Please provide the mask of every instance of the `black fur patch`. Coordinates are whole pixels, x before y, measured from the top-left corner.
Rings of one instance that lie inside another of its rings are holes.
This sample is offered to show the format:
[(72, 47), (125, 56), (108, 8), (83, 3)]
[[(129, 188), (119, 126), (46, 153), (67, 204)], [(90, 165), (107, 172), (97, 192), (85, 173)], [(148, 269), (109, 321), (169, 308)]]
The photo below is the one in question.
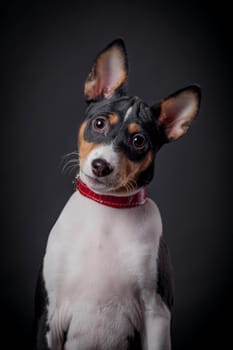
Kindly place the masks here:
[(133, 337), (128, 337), (128, 350), (142, 350), (141, 336), (139, 332), (135, 330)]
[(172, 275), (172, 268), (170, 256), (168, 249), (168, 248), (164, 239), (162, 235), (160, 239), (160, 240), (158, 256), (158, 269), (157, 288), (157, 292), (161, 297), (165, 304), (166, 304), (170, 311), (172, 311), (174, 302), (174, 283)]
[(154, 158), (151, 163), (147, 169), (142, 172), (141, 173), (137, 181), (138, 187), (146, 186), (147, 185), (152, 181), (154, 173)]

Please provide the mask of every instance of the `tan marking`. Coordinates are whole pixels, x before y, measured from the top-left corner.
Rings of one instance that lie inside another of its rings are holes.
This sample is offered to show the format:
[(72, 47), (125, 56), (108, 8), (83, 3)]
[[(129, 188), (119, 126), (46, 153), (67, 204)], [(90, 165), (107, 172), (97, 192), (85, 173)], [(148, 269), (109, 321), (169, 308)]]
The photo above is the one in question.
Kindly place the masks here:
[(78, 143), (80, 144), (83, 140), (84, 136), (84, 132), (87, 124), (87, 121), (84, 121), (81, 125), (78, 132)]
[(140, 126), (138, 124), (134, 123), (130, 123), (128, 126), (128, 132), (131, 134), (135, 134), (133, 133), (139, 132), (140, 128)]
[(84, 121), (81, 126), (79, 130), (78, 137), (79, 158), (80, 162), (80, 167), (82, 167), (83, 162), (87, 157), (90, 152), (95, 148), (99, 146), (99, 144), (96, 144), (88, 142), (84, 139), (84, 133), (87, 123), (87, 121)]
[(115, 192), (127, 192), (127, 190), (135, 190), (136, 188), (136, 180), (137, 182), (139, 176), (143, 171), (147, 169), (150, 164), (152, 160), (152, 154), (149, 150), (145, 157), (141, 162), (135, 162), (131, 161), (123, 154), (120, 155), (120, 163), (118, 177), (118, 182), (119, 184)]
[(112, 126), (113, 125), (117, 123), (119, 119), (117, 115), (115, 114), (110, 114), (109, 117), (109, 122)]

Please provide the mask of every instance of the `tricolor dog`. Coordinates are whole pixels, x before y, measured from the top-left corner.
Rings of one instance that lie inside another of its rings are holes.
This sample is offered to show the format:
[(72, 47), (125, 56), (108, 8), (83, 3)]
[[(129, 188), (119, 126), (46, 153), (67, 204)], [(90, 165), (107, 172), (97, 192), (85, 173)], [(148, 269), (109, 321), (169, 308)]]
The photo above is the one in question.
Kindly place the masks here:
[(198, 112), (200, 100), (200, 87), (193, 85), (183, 88), (151, 106), (136, 96), (127, 96), (126, 89), (128, 70), (127, 57), (124, 43), (120, 38), (110, 44), (97, 56), (85, 83), (85, 95), (87, 103), (85, 117), (78, 134), (78, 144), (80, 168), (77, 178), (77, 188), (61, 213), (50, 233), (40, 275), (36, 296), (36, 311), (37, 325), (36, 350), (130, 350), (134, 349), (155, 350), (171, 350), (171, 338), (170, 334), (173, 300), (171, 269), (168, 251), (163, 237), (161, 217), (157, 206), (146, 194), (146, 186), (152, 181), (155, 157), (161, 146), (184, 135)]

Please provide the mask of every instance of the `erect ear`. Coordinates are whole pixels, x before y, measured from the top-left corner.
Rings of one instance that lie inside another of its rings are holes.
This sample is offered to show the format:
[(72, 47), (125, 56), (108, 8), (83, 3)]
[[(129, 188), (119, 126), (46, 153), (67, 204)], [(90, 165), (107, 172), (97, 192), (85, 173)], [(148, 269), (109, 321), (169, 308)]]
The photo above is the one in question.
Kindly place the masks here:
[[(157, 123), (160, 129), (165, 133), (165, 137), (167, 142), (178, 139), (186, 133), (193, 119), (194, 119), (198, 112), (200, 104), (201, 92), (200, 87), (196, 85), (191, 85), (176, 92), (161, 101), (160, 106), (160, 112), (157, 116)], [(155, 106), (151, 106), (152, 112)]]
[(102, 98), (110, 98), (115, 92), (119, 92), (119, 94), (122, 94), (124, 85), (127, 79), (128, 71), (127, 55), (125, 45), (122, 39), (116, 39), (107, 46), (97, 57), (85, 82), (85, 86), (84, 90), (87, 101), (94, 100), (98, 100)]

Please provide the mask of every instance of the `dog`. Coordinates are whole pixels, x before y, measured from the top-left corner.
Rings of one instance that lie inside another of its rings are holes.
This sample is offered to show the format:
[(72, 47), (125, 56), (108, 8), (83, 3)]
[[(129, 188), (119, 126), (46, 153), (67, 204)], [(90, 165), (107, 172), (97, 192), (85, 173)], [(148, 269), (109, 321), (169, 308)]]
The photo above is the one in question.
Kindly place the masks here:
[(67, 203), (51, 231), (49, 236), (36, 291), (36, 314), (37, 326), (36, 349), (67, 350), (171, 350), (171, 324), (173, 304), (173, 283), (169, 253), (162, 232), (161, 216), (157, 206), (146, 194), (146, 187), (151, 181), (153, 177), (155, 157), (162, 145), (177, 139), (186, 133), (192, 121), (198, 113), (201, 94), (199, 85), (191, 85), (175, 92), (159, 102), (151, 106), (136, 96), (128, 96), (126, 92), (128, 73), (128, 63), (125, 45), (122, 39), (116, 39), (98, 54), (86, 80), (84, 89), (87, 106), (85, 117), (78, 134), (78, 144), (80, 168), (77, 179), (77, 189)]

